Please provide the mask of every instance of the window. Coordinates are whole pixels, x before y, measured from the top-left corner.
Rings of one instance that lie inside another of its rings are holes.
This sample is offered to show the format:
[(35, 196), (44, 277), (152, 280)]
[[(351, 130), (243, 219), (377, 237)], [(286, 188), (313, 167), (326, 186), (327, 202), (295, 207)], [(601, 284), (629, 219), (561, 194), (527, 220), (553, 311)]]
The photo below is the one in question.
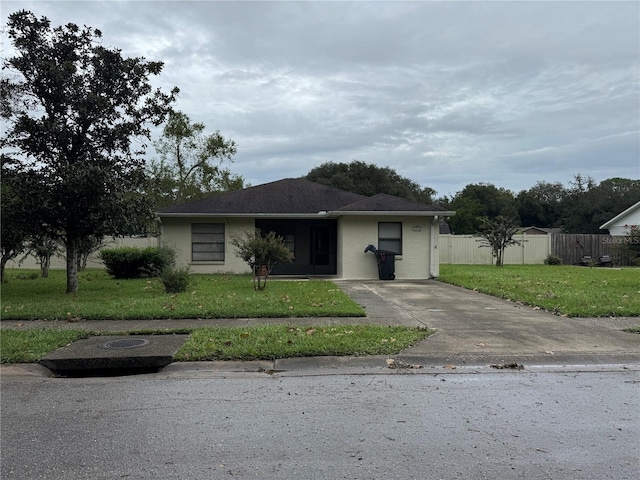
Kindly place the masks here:
[(295, 235), (293, 234), (285, 234), (283, 237), (284, 243), (291, 253), (295, 255)]
[(225, 225), (221, 223), (198, 223), (192, 225), (192, 261), (225, 261)]
[(284, 220), (274, 222), (272, 221), (256, 220), (255, 227), (260, 229), (262, 235), (265, 235), (270, 232), (274, 232), (278, 236), (282, 237), (287, 248), (295, 255), (296, 231), (296, 221)]
[(384, 250), (401, 255), (402, 253), (402, 222), (379, 222), (378, 227), (378, 250)]

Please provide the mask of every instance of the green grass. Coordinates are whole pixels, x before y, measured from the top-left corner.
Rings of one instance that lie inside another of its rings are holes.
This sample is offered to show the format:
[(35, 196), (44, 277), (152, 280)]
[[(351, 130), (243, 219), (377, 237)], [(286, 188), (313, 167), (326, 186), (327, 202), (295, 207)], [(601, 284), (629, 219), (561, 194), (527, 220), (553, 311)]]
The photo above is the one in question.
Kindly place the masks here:
[[(265, 291), (254, 291), (251, 276), (223, 275), (192, 275), (192, 282), (187, 293), (167, 295), (158, 279), (136, 280), (113, 280), (102, 271), (95, 270), (82, 272), (79, 279), (79, 293), (71, 295), (65, 295), (65, 271), (52, 271), (49, 278), (43, 279), (31, 271), (7, 270), (7, 282), (2, 289), (1, 311), (3, 320), (60, 319), (125, 319), (204, 318), (361, 316), (366, 312), (330, 281), (278, 281), (271, 278)], [(368, 326), (333, 326), (313, 327), (266, 325), (257, 327), (235, 328), (204, 328), (155, 331), (121, 332), (145, 334), (190, 333), (190, 337), (175, 358), (181, 361), (214, 360), (245, 360), (327, 355), (393, 355), (433, 333), (428, 330), (415, 328)], [(5, 328), (0, 333), (1, 363), (33, 362), (59, 347), (90, 335), (107, 333), (59, 329), (16, 330)]]
[(65, 295), (65, 271), (50, 271), (49, 278), (43, 279), (32, 275), (33, 271), (7, 270), (6, 275), (8, 282), (2, 285), (1, 312), (2, 320), (65, 319), (151, 319), (174, 318), (236, 318), (259, 317), (320, 317), (365, 316), (365, 311), (330, 281), (285, 281), (270, 279), (264, 291), (254, 291), (251, 276), (244, 275), (193, 275), (188, 291), (180, 294), (166, 294), (159, 279), (125, 280), (114, 280), (101, 270), (88, 270), (79, 274), (79, 293)]
[(18, 331), (9, 329), (2, 329), (0, 332), (0, 363), (4, 364), (11, 363), (28, 363), (37, 361), (48, 353), (61, 347), (80, 339), (88, 337), (89, 333), (79, 330), (64, 330), (38, 329)]
[(309, 327), (268, 325), (251, 328), (204, 328), (195, 330), (187, 342), (175, 357), (179, 360), (238, 360), (273, 359), (295, 357), (307, 357), (327, 355), (349, 356), (362, 355), (390, 355), (395, 354), (433, 333), (425, 329), (401, 327), (366, 326), (336, 326)]
[(441, 265), (439, 280), (448, 283), (540, 308), (561, 315), (577, 317), (640, 316), (640, 269), (636, 268), (614, 269), (608, 268), (594, 268), (567, 266), (527, 265), (507, 265), (500, 268), (487, 265)]
[[(331, 355), (393, 355), (433, 333), (427, 329), (400, 327), (362, 326), (343, 326), (303, 327), (292, 325), (288, 326), (265, 326), (241, 328), (205, 328), (155, 331), (150, 330), (127, 333), (148, 334), (191, 333), (190, 337), (174, 358), (178, 361), (235, 360), (270, 360), (280, 358)], [(49, 329), (16, 330), (3, 328), (0, 332), (0, 363), (28, 363), (37, 361), (51, 351), (74, 341), (98, 334), (114, 335), (114, 332), (89, 332), (77, 330)]]

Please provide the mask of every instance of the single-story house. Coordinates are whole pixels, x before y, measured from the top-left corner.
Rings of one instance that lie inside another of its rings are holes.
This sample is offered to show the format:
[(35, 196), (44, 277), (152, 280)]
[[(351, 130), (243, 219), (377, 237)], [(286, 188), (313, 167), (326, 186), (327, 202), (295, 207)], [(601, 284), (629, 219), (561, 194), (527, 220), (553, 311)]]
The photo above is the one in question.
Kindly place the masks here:
[(632, 225), (640, 225), (640, 201), (639, 201), (599, 227), (601, 229), (608, 229), (611, 236), (625, 236), (629, 234), (629, 227)]
[(439, 276), (438, 240), (441, 218), (455, 214), (443, 208), (411, 202), (385, 193), (368, 197), (298, 178), (289, 178), (236, 191), (227, 192), (199, 200), (163, 208), (158, 213), (161, 223), (161, 243), (175, 249), (178, 265), (189, 265), (193, 273), (249, 273), (250, 269), (235, 253), (235, 248), (231, 243), (232, 236), (258, 228), (264, 233), (272, 231), (283, 238), (285, 243), (294, 254), (295, 259), (292, 264), (275, 266), (272, 275), (323, 275), (346, 279), (378, 279), (378, 268), (375, 254), (363, 252), (370, 243), (379, 249), (396, 253), (395, 272), (397, 279), (424, 279)]

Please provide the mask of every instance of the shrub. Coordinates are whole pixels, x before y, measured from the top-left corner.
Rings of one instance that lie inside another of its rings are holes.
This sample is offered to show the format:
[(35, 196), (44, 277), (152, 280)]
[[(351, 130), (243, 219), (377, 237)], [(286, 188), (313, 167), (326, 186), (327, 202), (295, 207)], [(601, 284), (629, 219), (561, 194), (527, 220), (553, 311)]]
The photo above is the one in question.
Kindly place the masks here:
[(561, 265), (562, 261), (560, 257), (559, 257), (555, 255), (551, 254), (547, 256), (548, 257), (544, 260), (544, 264), (549, 265)]
[(38, 273), (34, 272), (26, 272), (24, 273), (18, 273), (15, 278), (19, 280), (35, 280), (39, 278), (39, 277)]
[(266, 281), (274, 266), (280, 263), (292, 263), (294, 259), (293, 253), (286, 246), (282, 237), (278, 236), (272, 231), (263, 236), (258, 228), (252, 232), (245, 232), (244, 235), (233, 235), (231, 241), (236, 248), (236, 254), (252, 269), (254, 276), (254, 290), (263, 290), (266, 286)]
[(190, 280), (189, 267), (184, 267), (182, 268), (168, 268), (163, 271), (161, 275), (161, 280), (164, 286), (166, 293), (181, 293), (186, 291)]
[(107, 272), (116, 279), (127, 279), (151, 277), (157, 277), (165, 270), (173, 266), (175, 259), (175, 252), (171, 249), (167, 247), (148, 247), (143, 249), (132, 247), (122, 247), (101, 250), (99, 255), (101, 260), (105, 264)]

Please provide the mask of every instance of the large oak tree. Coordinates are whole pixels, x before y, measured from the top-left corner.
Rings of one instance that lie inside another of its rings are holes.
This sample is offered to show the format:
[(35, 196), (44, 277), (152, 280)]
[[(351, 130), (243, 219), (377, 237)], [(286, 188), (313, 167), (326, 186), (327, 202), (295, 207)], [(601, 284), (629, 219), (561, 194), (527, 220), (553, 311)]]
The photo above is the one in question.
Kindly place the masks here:
[(67, 294), (78, 290), (77, 268), (78, 247), (84, 238), (94, 236), (134, 234), (147, 223), (152, 212), (151, 204), (144, 194), (145, 178), (144, 165), (145, 141), (150, 139), (149, 124), (160, 125), (170, 110), (178, 89), (165, 93), (150, 84), (150, 77), (160, 74), (164, 64), (140, 58), (124, 58), (121, 50), (103, 45), (101, 31), (72, 24), (54, 27), (46, 17), (38, 18), (29, 11), (18, 11), (9, 16), (6, 30), (16, 54), (4, 61), (4, 65), (9, 75), (2, 78), (3, 112), (8, 119), (4, 142), (21, 161), (25, 171), (36, 172), (42, 183), (43, 193), (42, 218), (38, 220), (63, 242), (66, 248), (67, 276)]
[(367, 164), (361, 161), (355, 160), (350, 163), (340, 163), (328, 162), (314, 168), (304, 177), (308, 180), (362, 195), (371, 196), (381, 193), (397, 196), (413, 202), (418, 202), (430, 205), (435, 191), (428, 187), (422, 187), (414, 181), (400, 175), (394, 170), (388, 167), (379, 167), (374, 164)]

